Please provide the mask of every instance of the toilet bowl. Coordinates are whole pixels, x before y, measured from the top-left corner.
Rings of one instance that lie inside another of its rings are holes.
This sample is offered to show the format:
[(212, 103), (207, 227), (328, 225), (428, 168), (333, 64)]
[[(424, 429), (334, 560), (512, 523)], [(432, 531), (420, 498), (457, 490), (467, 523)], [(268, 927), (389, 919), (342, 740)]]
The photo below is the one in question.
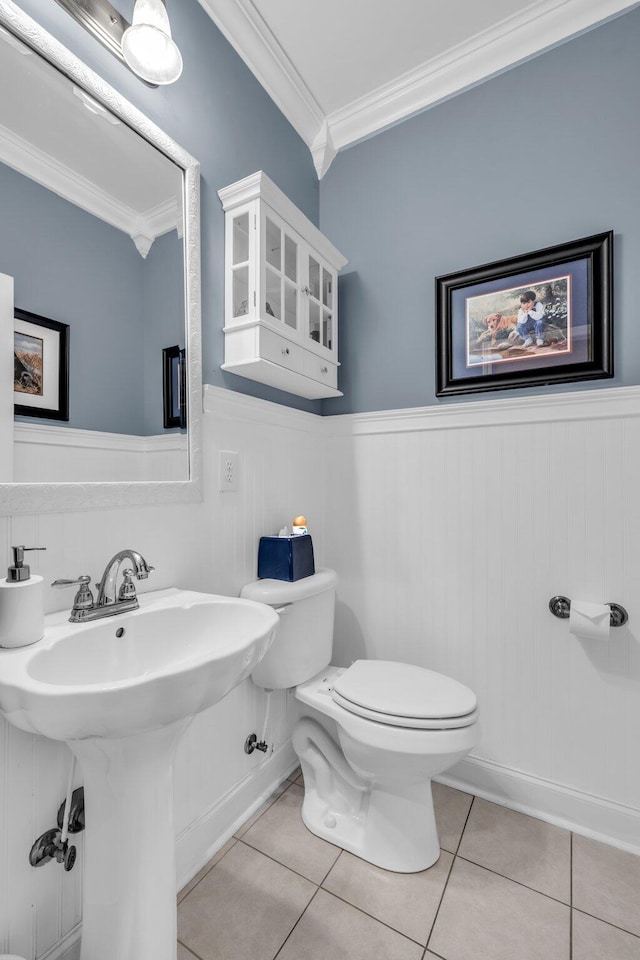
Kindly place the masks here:
[(477, 701), (474, 693), (458, 681), (422, 667), (392, 661), (358, 660), (346, 669), (331, 665), (336, 576), (332, 570), (324, 570), (295, 583), (260, 579), (244, 588), (241, 596), (271, 604), (280, 612), (281, 622), (271, 647), (252, 675), (254, 683), (269, 690), (293, 686), (303, 714), (294, 727), (292, 742), (304, 773), (303, 821), (311, 832), (384, 869), (407, 873), (424, 870), (437, 861), (440, 852), (431, 791), (431, 778), (441, 774), (469, 752), (477, 741)]

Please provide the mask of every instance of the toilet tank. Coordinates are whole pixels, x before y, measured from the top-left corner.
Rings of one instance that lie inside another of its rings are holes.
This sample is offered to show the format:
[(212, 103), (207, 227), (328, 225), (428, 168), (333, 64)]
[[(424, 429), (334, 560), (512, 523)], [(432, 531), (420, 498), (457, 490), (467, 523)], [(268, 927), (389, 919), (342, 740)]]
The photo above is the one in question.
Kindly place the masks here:
[(331, 662), (334, 620), (336, 572), (328, 569), (319, 569), (315, 574), (294, 582), (269, 579), (261, 579), (246, 585), (241, 592), (241, 597), (268, 604), (278, 610), (280, 621), (272, 645), (251, 675), (255, 685), (268, 689), (281, 689), (295, 686), (313, 677)]

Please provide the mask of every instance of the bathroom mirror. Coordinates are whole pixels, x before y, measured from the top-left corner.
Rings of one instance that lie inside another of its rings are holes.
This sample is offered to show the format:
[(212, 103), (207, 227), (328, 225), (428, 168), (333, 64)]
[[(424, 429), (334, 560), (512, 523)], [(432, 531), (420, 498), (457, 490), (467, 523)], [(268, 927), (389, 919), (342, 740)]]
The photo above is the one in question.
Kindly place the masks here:
[[(196, 500), (200, 498), (201, 372), (200, 343), (199, 166), (194, 159), (9, 0), (0, 0), (0, 86), (12, 95), (0, 98), (0, 194), (3, 212), (0, 224), (0, 437), (0, 513), (8, 514)], [(8, 389), (5, 375), (12, 365), (12, 384)]]

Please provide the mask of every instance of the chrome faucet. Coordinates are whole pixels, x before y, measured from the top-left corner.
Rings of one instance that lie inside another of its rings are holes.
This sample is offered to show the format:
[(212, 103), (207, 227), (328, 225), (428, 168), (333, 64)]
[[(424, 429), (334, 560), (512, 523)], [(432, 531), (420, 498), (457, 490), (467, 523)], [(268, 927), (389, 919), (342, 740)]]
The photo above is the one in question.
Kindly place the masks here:
[[(70, 622), (82, 622), (112, 616), (137, 609), (139, 605), (133, 580), (134, 576), (137, 580), (147, 579), (150, 573), (154, 571), (154, 567), (148, 565), (140, 553), (130, 549), (125, 549), (115, 554), (107, 565), (98, 586), (98, 592), (95, 601), (89, 585), (91, 578), (85, 574), (74, 580), (55, 580), (51, 585), (59, 588), (75, 585), (79, 586), (69, 618)], [(123, 562), (129, 560), (133, 565), (132, 569), (127, 568), (123, 572), (123, 581), (116, 595), (118, 573)]]

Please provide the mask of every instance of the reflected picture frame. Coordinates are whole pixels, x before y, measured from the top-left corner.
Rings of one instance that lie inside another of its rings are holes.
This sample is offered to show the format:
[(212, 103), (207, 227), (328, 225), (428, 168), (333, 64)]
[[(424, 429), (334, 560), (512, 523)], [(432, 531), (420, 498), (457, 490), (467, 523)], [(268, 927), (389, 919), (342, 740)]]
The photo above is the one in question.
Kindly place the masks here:
[(163, 349), (163, 425), (165, 429), (176, 428), (185, 429), (187, 422), (186, 404), (185, 359), (185, 349), (175, 345)]
[(613, 230), (443, 276), (436, 277), (436, 397), (441, 397), (613, 377)]
[(69, 421), (69, 325), (15, 307), (14, 312), (14, 415), (64, 421)]

